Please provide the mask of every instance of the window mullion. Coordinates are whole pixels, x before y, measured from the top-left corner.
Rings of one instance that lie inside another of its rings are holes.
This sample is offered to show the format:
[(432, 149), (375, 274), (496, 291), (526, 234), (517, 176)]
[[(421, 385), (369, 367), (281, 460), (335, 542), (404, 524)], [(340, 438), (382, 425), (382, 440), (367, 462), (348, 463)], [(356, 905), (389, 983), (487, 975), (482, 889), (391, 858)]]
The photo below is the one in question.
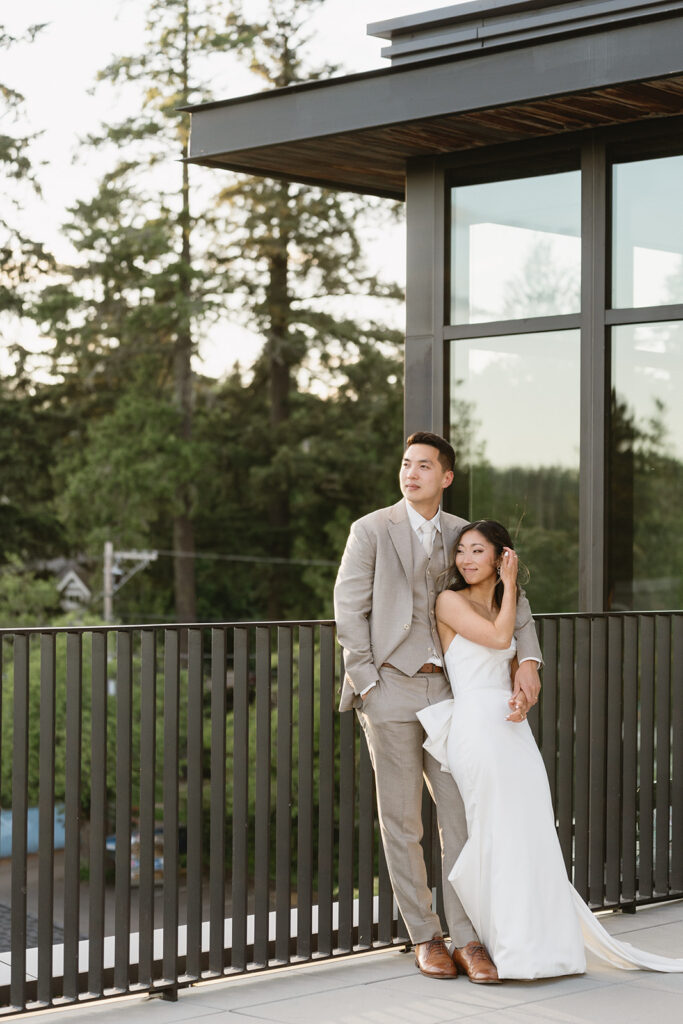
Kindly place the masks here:
[(606, 552), (605, 545), (605, 459), (608, 410), (605, 311), (606, 304), (607, 174), (605, 146), (597, 141), (590, 141), (582, 150), (581, 353), (581, 424), (579, 522), (579, 609), (585, 612), (599, 612), (604, 609)]

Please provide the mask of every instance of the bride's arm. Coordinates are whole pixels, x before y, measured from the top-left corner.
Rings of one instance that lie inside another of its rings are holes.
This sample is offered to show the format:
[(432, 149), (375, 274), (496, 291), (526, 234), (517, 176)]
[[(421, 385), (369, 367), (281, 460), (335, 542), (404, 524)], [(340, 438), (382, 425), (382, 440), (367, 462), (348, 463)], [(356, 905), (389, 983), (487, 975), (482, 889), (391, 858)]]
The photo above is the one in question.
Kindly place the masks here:
[(443, 591), (436, 600), (436, 619), (452, 631), (474, 642), (496, 649), (506, 650), (510, 645), (515, 628), (516, 602), (517, 557), (515, 553), (506, 549), (501, 567), (501, 580), (504, 584), (504, 592), (501, 606), (494, 620), (490, 621), (475, 611), (463, 592)]

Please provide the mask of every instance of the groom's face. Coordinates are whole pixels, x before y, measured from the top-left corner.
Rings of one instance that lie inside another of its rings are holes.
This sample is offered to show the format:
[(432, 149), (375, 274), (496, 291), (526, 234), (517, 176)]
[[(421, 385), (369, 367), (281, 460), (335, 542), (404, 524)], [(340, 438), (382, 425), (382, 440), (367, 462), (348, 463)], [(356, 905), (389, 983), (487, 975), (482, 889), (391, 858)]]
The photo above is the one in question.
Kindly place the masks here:
[(443, 490), (452, 482), (453, 474), (450, 470), (445, 470), (439, 459), (439, 450), (429, 445), (415, 444), (408, 447), (403, 457), (399, 478), (401, 492), (408, 501), (415, 505), (425, 505), (439, 501)]

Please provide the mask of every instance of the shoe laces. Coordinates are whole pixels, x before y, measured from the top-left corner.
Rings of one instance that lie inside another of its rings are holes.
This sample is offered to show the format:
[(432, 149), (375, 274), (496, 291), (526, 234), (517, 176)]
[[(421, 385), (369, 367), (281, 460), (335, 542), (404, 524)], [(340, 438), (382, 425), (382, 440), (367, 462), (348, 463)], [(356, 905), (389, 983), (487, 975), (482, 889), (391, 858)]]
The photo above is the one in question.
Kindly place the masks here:
[(490, 959), (487, 951), (484, 945), (480, 943), (472, 943), (468, 945), (468, 954), (471, 956), (472, 960), (483, 960), (488, 963)]
[(445, 944), (443, 938), (436, 937), (430, 940), (427, 940), (426, 945), (427, 952), (430, 953), (436, 948), (437, 949), (445, 948)]

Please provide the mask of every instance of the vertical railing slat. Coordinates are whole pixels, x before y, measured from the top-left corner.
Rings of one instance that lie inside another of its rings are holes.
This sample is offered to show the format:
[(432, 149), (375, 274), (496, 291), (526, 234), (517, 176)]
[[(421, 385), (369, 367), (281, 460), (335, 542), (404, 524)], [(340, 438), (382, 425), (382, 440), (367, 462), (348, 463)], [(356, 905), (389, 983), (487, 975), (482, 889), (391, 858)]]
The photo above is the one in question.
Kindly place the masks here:
[(268, 960), (270, 893), (270, 826), (271, 792), (271, 633), (270, 627), (256, 627), (256, 753), (255, 798), (254, 903), (254, 961), (260, 966), (267, 966)]
[(655, 810), (656, 831), (655, 843), (654, 888), (656, 894), (665, 895), (669, 892), (669, 875), (671, 800), (670, 774), (671, 768), (670, 716), (671, 696), (671, 621), (669, 616), (657, 615), (656, 620), (655, 732), (656, 737), (655, 761), (656, 765)]
[(573, 877), (573, 798), (575, 733), (574, 721), (574, 623), (572, 619), (563, 617), (559, 621), (558, 720), (558, 739), (559, 749), (558, 756), (556, 816), (558, 820), (558, 834), (563, 856), (570, 878)]
[(358, 804), (358, 936), (357, 943), (360, 948), (370, 948), (373, 943), (374, 850), (375, 821), (374, 816), (374, 776), (367, 744), (361, 743), (360, 750), (358, 780), (359, 799)]
[(141, 634), (140, 707), (140, 835), (139, 926), (139, 950), (138, 983), (151, 987), (154, 979), (153, 956), (153, 945), (155, 918), (155, 838), (156, 788), (157, 668), (157, 632), (152, 629), (144, 629)]
[(606, 758), (606, 728), (607, 720), (606, 697), (607, 693), (606, 678), (607, 651), (606, 646), (606, 621), (602, 616), (591, 619), (590, 662), (590, 726), (589, 743), (590, 747), (589, 790), (589, 890), (591, 903), (596, 906), (602, 906), (604, 898), (605, 848), (605, 812)]
[(607, 697), (607, 712), (606, 729), (607, 739), (606, 772), (605, 837), (605, 896), (608, 903), (617, 905), (620, 900), (621, 844), (621, 829), (613, 826), (622, 819), (622, 726), (624, 710), (622, 696), (622, 660), (623, 620), (611, 617), (607, 621), (608, 632)]
[(671, 889), (675, 892), (683, 892), (683, 615), (674, 615), (672, 622), (672, 785), (671, 791), (672, 813), (671, 876)]
[(89, 971), (88, 978), (89, 992), (100, 996), (104, 991), (104, 966), (105, 890), (105, 848), (107, 817), (107, 657), (108, 633), (103, 631), (93, 633), (92, 638), (91, 752), (90, 808), (89, 917)]
[(203, 779), (203, 634), (201, 629), (188, 629), (187, 743), (187, 952), (186, 975), (197, 979), (201, 977), (202, 886), (202, 829)]
[(639, 856), (638, 889), (640, 898), (652, 896), (653, 892), (654, 747), (654, 722), (655, 643), (654, 617), (641, 615), (640, 716), (639, 802)]
[[(226, 760), (226, 630), (214, 627), (211, 632), (211, 699), (210, 805), (209, 926), (209, 970), (213, 975), (222, 976), (225, 964), (224, 939), (225, 925), (225, 866)], [(238, 769), (236, 756), (233, 765), (233, 775), (237, 775)], [(236, 679), (232, 693), (237, 694)]]
[(165, 632), (164, 641), (163, 796), (164, 873), (163, 886), (163, 949), (162, 964), (163, 982), (173, 988), (176, 984), (178, 967), (179, 863), (179, 778), (178, 774), (179, 742), (180, 640), (179, 630), (167, 628)]
[(394, 896), (383, 846), (380, 836), (378, 843), (378, 857), (379, 863), (378, 878), (379, 902), (378, 939), (380, 943), (391, 943), (394, 933)]
[(311, 626), (300, 626), (299, 631), (299, 664), (298, 739), (299, 743), (298, 762), (298, 778), (297, 893), (297, 957), (308, 959), (312, 954), (313, 844), (314, 700), (314, 634)]
[(12, 793), (11, 915), (10, 931), (12, 955), (10, 981), (10, 999), (13, 1007), (24, 1008), (26, 1000), (27, 863), (28, 760), (29, 720), (29, 638), (27, 634), (16, 633), (14, 639), (14, 667)]
[(52, 980), (54, 905), (54, 876), (55, 754), (56, 670), (56, 635), (47, 633), (40, 636), (40, 708), (39, 717), (40, 741), (39, 764), (39, 836), (38, 919), (38, 978), (37, 991), (39, 1003), (51, 1004), (53, 992)]
[(127, 631), (117, 631), (116, 704), (116, 737), (115, 870), (115, 946), (114, 987), (121, 992), (127, 991), (130, 984), (131, 858), (132, 753), (132, 634)]
[(545, 619), (543, 623), (542, 636), (542, 647), (544, 662), (542, 675), (541, 706), (540, 715), (541, 751), (547, 774), (554, 808), (557, 808), (557, 725), (558, 703), (558, 632), (556, 619)]
[(574, 885), (583, 899), (589, 900), (589, 831), (590, 739), (590, 620), (579, 618), (576, 622), (576, 643), (575, 710), (576, 736), (575, 742), (574, 791)]
[(233, 717), (233, 806), (232, 839), (233, 866), (232, 875), (232, 956), (231, 963), (234, 970), (245, 970), (247, 966), (247, 921), (249, 881), (249, 837), (250, 833), (249, 810), (249, 743), (250, 731), (249, 708), (249, 642), (250, 634), (248, 628), (234, 628), (234, 694)]
[(81, 776), (82, 740), (82, 632), (68, 632), (67, 636), (66, 659), (66, 727), (65, 750), (65, 842), (64, 865), (64, 963), (63, 994), (66, 998), (76, 1000), (79, 994), (80, 887)]
[[(291, 627), (279, 626), (277, 630), (277, 686), (276, 693), (277, 715), (277, 733), (276, 762), (277, 768), (276, 793), (275, 910), (276, 914), (275, 959), (280, 963), (290, 962), (290, 923), (292, 875), (292, 815), (294, 811), (292, 803), (293, 678), (293, 639)], [(299, 715), (301, 715), (301, 684), (299, 690)], [(302, 918), (298, 916), (298, 935), (302, 926)]]
[(623, 796), (621, 830), (622, 842), (621, 901), (628, 904), (635, 900), (637, 892), (637, 854), (638, 750), (638, 686), (639, 664), (639, 619), (635, 615), (624, 618), (623, 667), (623, 716), (622, 739), (622, 784)]
[(351, 712), (343, 712), (340, 717), (339, 792), (338, 892), (338, 936), (337, 945), (340, 950), (351, 951), (353, 947), (353, 911), (355, 854), (354, 848), (355, 798), (355, 756), (356, 716)]
[(318, 757), (319, 787), (318, 838), (318, 923), (317, 950), (319, 954), (331, 955), (333, 948), (333, 914), (332, 897), (334, 882), (335, 769), (336, 761), (335, 730), (335, 643), (334, 628), (324, 625), (320, 628), (320, 695)]

